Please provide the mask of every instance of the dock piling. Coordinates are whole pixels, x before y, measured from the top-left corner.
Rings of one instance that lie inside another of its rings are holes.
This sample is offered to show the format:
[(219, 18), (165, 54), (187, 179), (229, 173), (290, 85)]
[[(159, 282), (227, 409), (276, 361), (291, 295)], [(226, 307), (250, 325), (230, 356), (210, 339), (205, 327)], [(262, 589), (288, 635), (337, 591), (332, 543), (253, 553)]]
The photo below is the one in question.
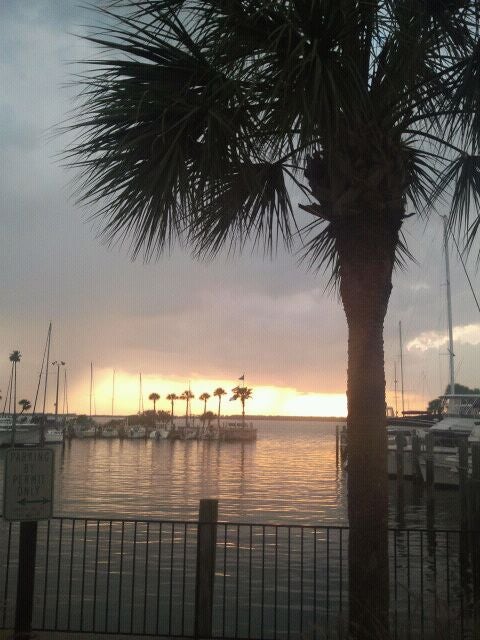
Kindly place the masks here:
[(461, 529), (464, 530), (468, 528), (468, 459), (469, 455), (468, 448), (468, 441), (466, 437), (460, 437), (458, 443), (459, 475), (460, 507)]
[(426, 457), (426, 486), (427, 528), (433, 531), (434, 525), (434, 450), (434, 435), (428, 432), (425, 437)]

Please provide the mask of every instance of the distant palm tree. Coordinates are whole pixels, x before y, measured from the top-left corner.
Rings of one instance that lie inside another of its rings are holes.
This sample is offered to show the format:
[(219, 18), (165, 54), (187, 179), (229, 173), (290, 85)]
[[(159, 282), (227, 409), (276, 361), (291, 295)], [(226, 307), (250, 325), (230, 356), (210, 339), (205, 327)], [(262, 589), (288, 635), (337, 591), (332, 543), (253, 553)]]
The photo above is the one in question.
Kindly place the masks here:
[(242, 406), (242, 421), (244, 427), (245, 425), (245, 401), (251, 398), (253, 389), (246, 387), (242, 387), (238, 386), (231, 390), (233, 394), (231, 401), (235, 400), (240, 399)]
[(27, 399), (21, 399), (18, 403), (22, 408), (21, 414), (22, 414), (26, 411), (28, 411), (31, 407), (32, 406), (30, 401)]
[(189, 389), (190, 390), (186, 390), (181, 394), (180, 399), (185, 400), (186, 400), (186, 422), (188, 425), (189, 417), (189, 413), (190, 401), (195, 397), (191, 390)]
[(21, 354), (19, 350), (15, 350), (10, 354), (9, 359), (12, 363), (17, 363), (19, 362), (21, 358)]
[(203, 392), (199, 397), (200, 400), (204, 401), (204, 408), (203, 417), (203, 421), (205, 421), (206, 409), (207, 402), (208, 400), (211, 396), (207, 392)]
[(156, 402), (160, 399), (160, 395), (154, 392), (149, 395), (149, 400), (153, 401), (154, 408), (153, 409), (154, 413), (156, 413)]
[(220, 423), (221, 403), (221, 396), (226, 395), (226, 391), (221, 387), (217, 387), (213, 393), (213, 395), (218, 397), (218, 424)]
[(180, 398), (175, 393), (171, 393), (166, 396), (166, 399), (170, 401), (171, 403), (171, 422), (173, 426), (174, 412), (174, 401)]

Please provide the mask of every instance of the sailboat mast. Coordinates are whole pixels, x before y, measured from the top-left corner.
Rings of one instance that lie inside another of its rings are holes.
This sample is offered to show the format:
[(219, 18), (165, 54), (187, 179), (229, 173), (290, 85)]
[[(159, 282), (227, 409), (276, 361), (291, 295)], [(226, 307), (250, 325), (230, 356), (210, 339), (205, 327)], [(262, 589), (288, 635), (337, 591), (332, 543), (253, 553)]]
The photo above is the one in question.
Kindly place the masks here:
[(399, 331), (400, 353), (400, 359), (401, 381), (401, 391), (402, 411), (402, 415), (404, 415), (404, 409), (405, 411), (404, 402), (404, 386), (403, 363), (403, 352), (402, 335), (402, 331), (401, 320), (399, 323)]
[(44, 418), (45, 416), (46, 403), (47, 389), (48, 378), (49, 362), (50, 353), (51, 333), (52, 325), (50, 321), (47, 338), (47, 340), (46, 368), (45, 369), (45, 379), (44, 390), (43, 405), (42, 412)]
[(443, 215), (444, 223), (444, 247), (445, 255), (446, 277), (447, 307), (448, 333), (449, 345), (448, 351), (449, 355), (450, 390), (450, 394), (455, 394), (454, 367), (453, 335), (452, 308), (451, 299), (450, 276), (449, 256), (448, 245), (448, 226), (447, 217)]

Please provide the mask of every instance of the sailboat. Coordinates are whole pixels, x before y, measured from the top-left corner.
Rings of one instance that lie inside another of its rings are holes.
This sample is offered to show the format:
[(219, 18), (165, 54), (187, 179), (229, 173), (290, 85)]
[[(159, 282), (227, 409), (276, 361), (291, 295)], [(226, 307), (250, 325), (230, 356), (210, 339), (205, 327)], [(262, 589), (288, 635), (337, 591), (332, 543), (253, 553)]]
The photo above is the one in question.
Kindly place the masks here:
[[(431, 433), (435, 437), (434, 452), (434, 472), (435, 484), (443, 486), (459, 486), (459, 473), (458, 444), (459, 438), (467, 438), (469, 442), (480, 442), (480, 394), (455, 394), (453, 330), (448, 240), (448, 224), (444, 216), (444, 242), (448, 331), (449, 379), (449, 392), (440, 397), (441, 406), (438, 416), (427, 418), (416, 417), (411, 423), (400, 417), (393, 425), (394, 419), (389, 419), (388, 434), (388, 475), (396, 475), (396, 436), (400, 433), (405, 436), (404, 476), (413, 476), (411, 437), (416, 434), (421, 442), (422, 449), (426, 450), (424, 440), (427, 433)], [(424, 479), (426, 479), (426, 461), (425, 454), (419, 460), (420, 470)]]
[[(469, 443), (480, 442), (480, 394), (463, 394), (455, 393), (453, 330), (448, 243), (448, 227), (447, 220), (444, 216), (444, 248), (445, 252), (446, 284), (449, 352), (449, 393), (440, 396), (441, 406), (440, 421), (431, 428), (430, 433), (435, 437), (434, 456), (434, 478), (435, 484), (446, 486), (459, 486), (460, 476), (458, 445), (459, 438), (467, 438)], [(423, 477), (426, 478), (426, 460), (422, 457), (420, 464)]]

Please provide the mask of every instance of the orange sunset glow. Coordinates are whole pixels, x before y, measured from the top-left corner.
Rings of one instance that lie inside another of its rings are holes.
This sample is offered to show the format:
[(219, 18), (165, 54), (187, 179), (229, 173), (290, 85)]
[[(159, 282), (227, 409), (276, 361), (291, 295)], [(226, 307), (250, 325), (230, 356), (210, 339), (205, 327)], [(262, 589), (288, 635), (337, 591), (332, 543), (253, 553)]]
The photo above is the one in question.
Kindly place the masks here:
[[(141, 406), (139, 376), (122, 371), (115, 371), (115, 386), (113, 395), (113, 370), (100, 369), (94, 373), (94, 392), (92, 400), (92, 413), (99, 415), (109, 415), (112, 411), (112, 396), (114, 415), (135, 414), (140, 410), (153, 409), (152, 403), (148, 398), (151, 393), (158, 393), (161, 399), (156, 404), (156, 409), (170, 411), (171, 406), (166, 396), (172, 393), (179, 395), (189, 387), (196, 397), (192, 403), (192, 413), (203, 413), (204, 403), (197, 398), (206, 391), (211, 397), (207, 403), (207, 409), (216, 413), (218, 409), (218, 399), (212, 395), (217, 386), (224, 388), (227, 394), (222, 397), (221, 410), (222, 415), (240, 414), (241, 410), (240, 402), (229, 402), (232, 388), (244, 382), (239, 380), (194, 378), (189, 381), (151, 375), (142, 375), (142, 392), (143, 406)], [(324, 416), (345, 416), (347, 410), (345, 393), (304, 393), (292, 387), (281, 387), (256, 383), (245, 376), (245, 385), (253, 389), (252, 399), (246, 402), (246, 412), (251, 415)], [(69, 389), (69, 403), (71, 411), (89, 414), (89, 381)], [(184, 410), (184, 403), (179, 399), (175, 404), (175, 415), (181, 415)]]

